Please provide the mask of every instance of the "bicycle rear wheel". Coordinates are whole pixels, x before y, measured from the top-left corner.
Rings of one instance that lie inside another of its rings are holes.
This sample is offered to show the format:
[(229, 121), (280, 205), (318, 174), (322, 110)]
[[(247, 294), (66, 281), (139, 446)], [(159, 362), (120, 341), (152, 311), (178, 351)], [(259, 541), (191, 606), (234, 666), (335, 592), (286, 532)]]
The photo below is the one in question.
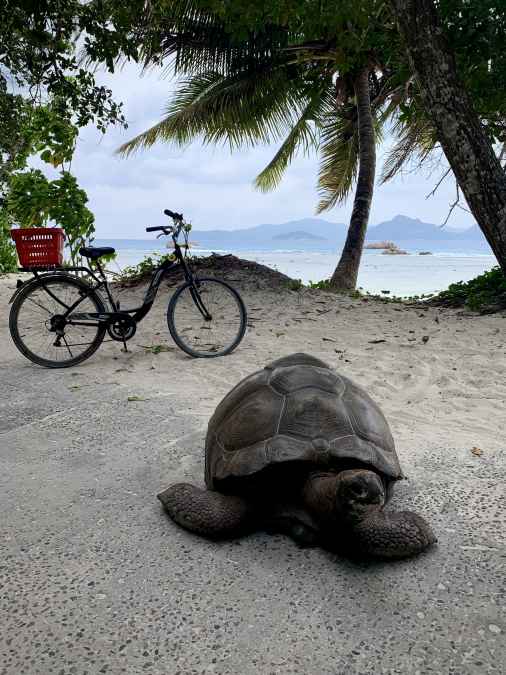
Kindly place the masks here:
[(242, 340), (246, 330), (247, 313), (242, 299), (236, 290), (223, 281), (212, 278), (201, 278), (184, 284), (177, 289), (168, 306), (167, 316), (169, 331), (176, 344), (191, 357), (209, 358), (223, 356), (232, 352)]
[(91, 356), (102, 343), (106, 330), (98, 321), (89, 321), (87, 325), (76, 325), (72, 323), (72, 312), (65, 320), (64, 315), (68, 309), (78, 302), (75, 312), (80, 314), (103, 312), (107, 310), (99, 296), (91, 290), (86, 283), (69, 275), (49, 275), (33, 282), (29, 282), (14, 300), (10, 313), (9, 322), (10, 333), (16, 346), (23, 355), (36, 364), (50, 368), (62, 368), (79, 364)]

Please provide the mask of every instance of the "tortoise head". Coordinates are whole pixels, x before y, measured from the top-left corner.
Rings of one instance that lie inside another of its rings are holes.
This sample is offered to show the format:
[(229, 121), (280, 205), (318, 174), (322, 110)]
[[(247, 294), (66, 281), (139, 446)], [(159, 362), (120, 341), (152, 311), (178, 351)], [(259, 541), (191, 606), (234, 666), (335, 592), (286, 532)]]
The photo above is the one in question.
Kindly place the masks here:
[(357, 470), (346, 470), (339, 473), (337, 480), (336, 501), (337, 511), (341, 516), (351, 520), (361, 520), (370, 512), (381, 510), (386, 500), (385, 487), (379, 475), (373, 471), (362, 469)]
[(369, 514), (382, 509), (386, 500), (385, 487), (380, 476), (373, 471), (364, 469), (354, 469), (352, 470), (342, 470), (338, 473), (332, 472), (316, 472), (311, 474), (304, 485), (302, 496), (306, 507), (310, 513), (327, 526), (343, 519), (354, 522), (360, 521)]

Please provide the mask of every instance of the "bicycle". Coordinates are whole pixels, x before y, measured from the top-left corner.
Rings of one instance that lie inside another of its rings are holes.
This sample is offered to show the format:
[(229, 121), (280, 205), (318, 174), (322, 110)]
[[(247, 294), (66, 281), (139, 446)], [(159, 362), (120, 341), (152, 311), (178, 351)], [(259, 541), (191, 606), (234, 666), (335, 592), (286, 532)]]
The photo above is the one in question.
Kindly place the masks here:
[[(154, 270), (141, 306), (128, 309), (120, 309), (120, 303), (113, 298), (100, 258), (116, 251), (111, 247), (84, 246), (79, 250), (80, 255), (94, 262), (96, 272), (85, 266), (40, 268), (29, 268), (35, 277), (25, 282), (18, 282), (19, 286), (10, 301), (12, 305), (9, 318), (9, 328), (14, 343), (22, 354), (36, 364), (51, 368), (69, 367), (83, 362), (94, 354), (108, 333), (111, 340), (125, 343), (135, 335), (137, 325), (151, 310), (163, 277), (181, 267), (186, 281), (176, 289), (170, 300), (167, 311), (167, 320), (170, 333), (177, 346), (192, 357), (214, 358), (230, 354), (240, 343), (246, 331), (247, 313), (243, 300), (237, 291), (225, 281), (209, 277), (201, 278), (194, 274), (187, 260), (189, 226), (184, 222), (183, 215), (165, 209), (164, 214), (173, 219), (173, 224), (145, 228), (147, 232), (160, 232), (159, 236), (172, 236), (174, 248), (174, 260), (166, 259)], [(181, 245), (177, 241), (182, 231), (186, 242)], [(86, 280), (78, 276), (76, 272), (87, 272)]]

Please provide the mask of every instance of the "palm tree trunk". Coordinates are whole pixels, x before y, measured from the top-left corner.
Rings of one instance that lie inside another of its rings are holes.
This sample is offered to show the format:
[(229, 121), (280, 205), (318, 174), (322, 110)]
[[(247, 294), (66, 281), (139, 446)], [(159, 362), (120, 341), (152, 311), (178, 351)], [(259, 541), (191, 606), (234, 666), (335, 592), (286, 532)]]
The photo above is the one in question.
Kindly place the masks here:
[(459, 185), (476, 220), (492, 249), (502, 269), (506, 274), (506, 176), (487, 136), (470, 98), (458, 76), (454, 57), (445, 40), (433, 0), (390, 0), (400, 32), (404, 40), (410, 64), (418, 82), (421, 96), (426, 112), (437, 131), (438, 138)]
[(358, 274), (369, 217), (370, 207), (373, 195), (376, 161), (376, 152), (373, 119), (370, 100), (369, 77), (369, 68), (363, 68), (356, 76), (354, 85), (358, 117), (359, 155), (359, 171), (352, 213), (346, 240), (341, 255), (339, 262), (330, 280), (330, 286), (337, 290), (355, 290)]

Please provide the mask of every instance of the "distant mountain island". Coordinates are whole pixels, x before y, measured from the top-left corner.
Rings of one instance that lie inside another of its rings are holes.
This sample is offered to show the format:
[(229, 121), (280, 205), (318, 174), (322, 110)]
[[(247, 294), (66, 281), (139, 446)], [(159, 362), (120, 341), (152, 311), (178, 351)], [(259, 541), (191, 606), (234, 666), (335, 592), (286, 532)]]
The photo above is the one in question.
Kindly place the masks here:
[[(200, 248), (215, 250), (247, 250), (268, 251), (279, 250), (318, 251), (324, 252), (338, 250), (343, 246), (347, 231), (347, 225), (342, 223), (334, 223), (316, 217), (278, 224), (262, 224), (251, 228), (230, 230), (192, 230), (192, 238), (198, 242)], [(429, 251), (433, 252), (478, 253), (492, 253), (480, 229), (476, 225), (465, 230), (453, 230), (402, 215), (398, 215), (392, 219), (369, 227), (366, 237), (366, 243), (390, 241), (400, 248), (410, 252)]]
[(328, 240), (324, 237), (313, 234), (305, 231), (298, 230), (293, 232), (289, 232), (285, 234), (279, 234), (272, 237), (272, 240), (279, 241), (296, 241), (327, 242)]

